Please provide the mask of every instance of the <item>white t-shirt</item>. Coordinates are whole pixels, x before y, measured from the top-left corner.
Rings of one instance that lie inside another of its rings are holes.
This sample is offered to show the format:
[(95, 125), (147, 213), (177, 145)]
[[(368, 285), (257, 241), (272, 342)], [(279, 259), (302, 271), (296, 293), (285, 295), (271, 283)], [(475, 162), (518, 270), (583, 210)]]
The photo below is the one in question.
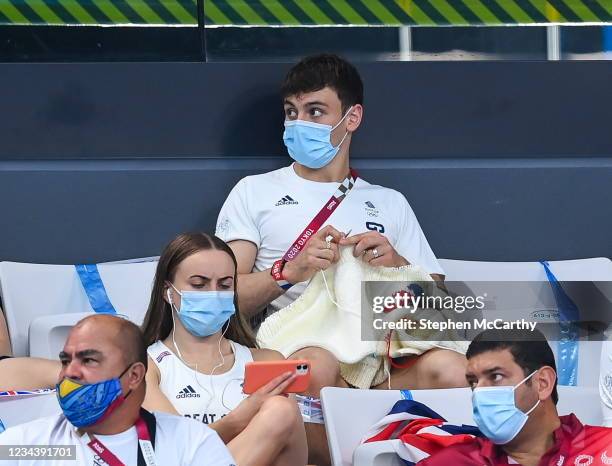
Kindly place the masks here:
[[(156, 412), (155, 456), (156, 466), (236, 466), (229, 451), (216, 432), (199, 422), (173, 415)], [(25, 460), (2, 462), (2, 464), (18, 466), (32, 466), (42, 464), (52, 466), (107, 466), (105, 462), (88, 447), (85, 437), (79, 436), (74, 426), (62, 414), (44, 418), (9, 428), (0, 435), (0, 445), (24, 445), (55, 446), (76, 445), (76, 460)], [(137, 466), (138, 439), (135, 426), (117, 435), (96, 435), (97, 439), (105, 446), (122, 462), (127, 466)]]
[[(219, 214), (215, 234), (227, 242), (235, 240), (247, 240), (255, 244), (258, 249), (253, 271), (260, 271), (270, 268), (274, 262), (282, 257), (294, 241), (338, 188), (339, 182), (318, 182), (307, 180), (298, 176), (292, 165), (274, 171), (244, 178), (232, 189)], [(343, 232), (351, 231), (351, 235), (374, 230), (384, 234), (400, 255), (413, 264), (419, 265), (430, 273), (444, 273), (429, 245), (413, 211), (403, 195), (393, 189), (371, 184), (359, 177), (352, 190), (322, 226), (329, 224)], [(306, 284), (302, 283), (294, 286), (270, 305), (269, 311), (273, 312), (288, 305), (302, 293)]]
[(253, 361), (252, 353), (246, 346), (230, 341), (234, 355), (234, 363), (231, 369), (225, 373), (212, 376), (197, 372), (187, 366), (166, 346), (159, 340), (147, 349), (148, 354), (157, 366), (160, 373), (160, 389), (180, 414), (208, 424), (217, 421), (226, 415), (248, 396), (242, 392), (245, 370), (245, 363)]
[[(599, 386), (603, 415), (603, 425), (607, 427), (612, 427), (612, 339), (603, 342), (600, 366), (600, 377)], [(612, 326), (609, 331), (612, 331)]]

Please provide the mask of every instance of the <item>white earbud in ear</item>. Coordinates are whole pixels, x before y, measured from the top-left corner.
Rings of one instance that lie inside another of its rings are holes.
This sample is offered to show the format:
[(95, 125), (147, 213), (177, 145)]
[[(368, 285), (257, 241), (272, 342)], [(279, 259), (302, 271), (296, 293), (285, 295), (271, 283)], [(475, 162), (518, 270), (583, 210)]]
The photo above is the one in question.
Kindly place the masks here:
[(171, 295), (170, 288), (167, 288), (166, 290), (166, 294), (168, 301), (169, 305), (170, 303), (171, 309), (173, 306), (172, 297)]

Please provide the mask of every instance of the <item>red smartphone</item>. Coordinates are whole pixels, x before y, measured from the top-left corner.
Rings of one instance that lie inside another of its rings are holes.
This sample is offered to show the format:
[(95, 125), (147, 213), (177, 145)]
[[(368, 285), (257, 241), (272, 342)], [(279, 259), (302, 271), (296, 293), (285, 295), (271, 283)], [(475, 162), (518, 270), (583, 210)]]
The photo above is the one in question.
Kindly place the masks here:
[(245, 365), (245, 374), (243, 392), (250, 395), (275, 378), (286, 372), (293, 372), (298, 375), (293, 382), (285, 389), (283, 393), (299, 393), (305, 391), (308, 386), (310, 378), (310, 361), (306, 360), (279, 360), (275, 361), (264, 361), (250, 362)]

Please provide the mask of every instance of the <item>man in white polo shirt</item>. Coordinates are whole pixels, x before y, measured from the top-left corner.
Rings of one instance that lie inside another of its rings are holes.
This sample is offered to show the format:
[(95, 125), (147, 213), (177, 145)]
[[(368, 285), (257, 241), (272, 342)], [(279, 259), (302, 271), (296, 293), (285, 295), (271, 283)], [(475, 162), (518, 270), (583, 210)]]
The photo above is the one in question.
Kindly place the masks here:
[[(324, 54), (305, 58), (290, 70), (282, 86), (285, 117), (284, 143), (295, 162), (291, 165), (268, 173), (244, 178), (232, 189), (219, 214), (216, 234), (230, 244), (238, 259), (240, 310), (253, 317), (264, 310), (270, 313), (288, 305), (302, 293), (308, 280), (319, 270), (325, 270), (339, 259), (338, 245), (354, 246), (354, 255), (374, 266), (397, 267), (408, 264), (420, 265), (437, 280), (443, 280), (443, 271), (435, 257), (406, 198), (396, 190), (370, 184), (349, 169), (349, 152), (353, 133), (359, 128), (363, 115), (363, 85), (357, 70), (349, 63), (337, 56)], [(464, 370), (466, 362), (464, 356), (445, 350), (435, 349), (423, 354), (411, 367), (393, 371), (393, 383), (404, 388), (427, 388), (465, 385)], [(338, 360), (328, 352), (319, 348), (306, 348), (295, 353), (292, 358), (304, 357), (313, 361), (310, 394), (317, 396), (321, 386), (347, 386), (340, 376)], [(319, 464), (326, 462), (311, 458)]]

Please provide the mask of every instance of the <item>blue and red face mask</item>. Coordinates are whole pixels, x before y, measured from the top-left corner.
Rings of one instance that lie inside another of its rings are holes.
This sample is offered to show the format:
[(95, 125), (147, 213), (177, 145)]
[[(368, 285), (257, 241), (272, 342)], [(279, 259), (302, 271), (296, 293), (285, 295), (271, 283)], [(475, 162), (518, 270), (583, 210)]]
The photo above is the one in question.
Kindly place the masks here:
[(132, 365), (130, 365), (116, 378), (90, 384), (84, 384), (66, 377), (56, 385), (56, 392), (59, 404), (68, 421), (78, 428), (91, 426), (102, 421), (124, 402), (130, 392), (123, 396), (121, 387), (120, 379)]

